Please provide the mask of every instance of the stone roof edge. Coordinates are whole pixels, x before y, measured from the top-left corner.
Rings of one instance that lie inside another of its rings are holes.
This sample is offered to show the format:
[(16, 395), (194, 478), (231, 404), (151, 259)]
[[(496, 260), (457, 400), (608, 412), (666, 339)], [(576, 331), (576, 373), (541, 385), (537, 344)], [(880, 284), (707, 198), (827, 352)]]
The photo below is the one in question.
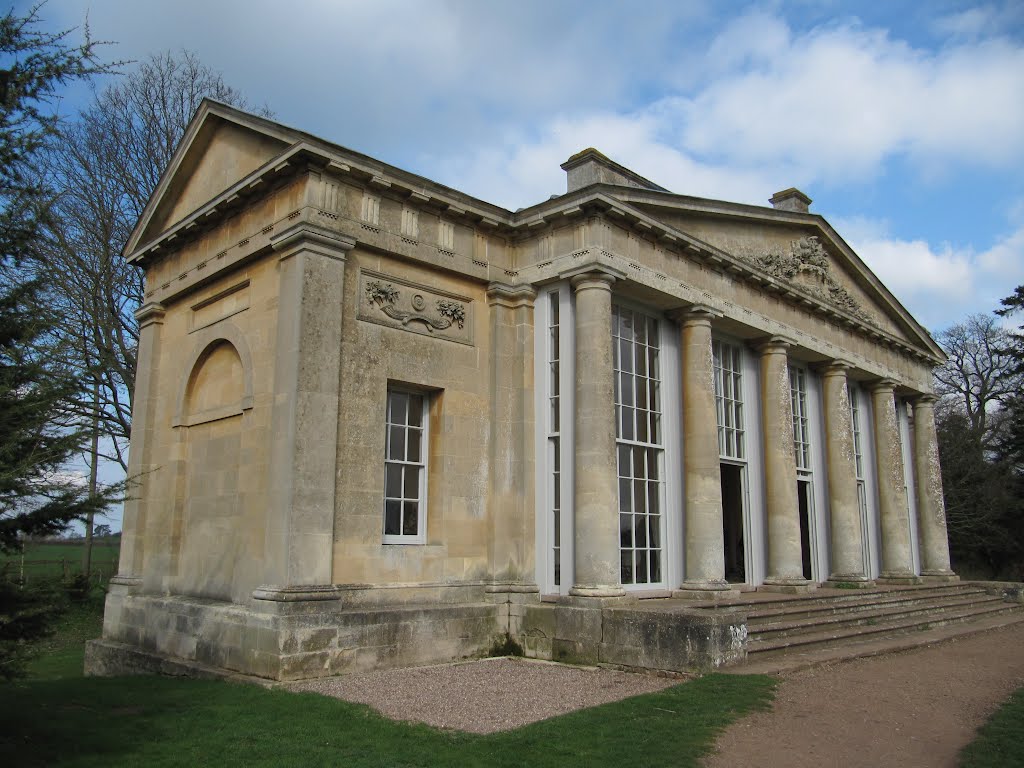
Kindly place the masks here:
[(918, 336), (938, 364), (946, 361), (946, 355), (929, 333), (913, 316), (821, 214), (784, 211), (755, 205), (644, 190), (623, 186), (595, 185), (608, 186), (618, 199), (628, 198), (628, 202), (661, 205), (675, 203), (672, 207), (705, 214), (748, 219), (753, 218), (769, 221), (814, 226), (846, 259), (849, 265), (894, 312), (912, 334)]
[[(482, 220), (493, 225), (509, 221), (514, 215), (511, 211), (421, 176), (305, 132), (211, 99), (204, 99), (191, 120), (172, 158), (126, 243), (123, 253), (130, 260), (140, 252), (149, 248), (155, 241), (144, 244), (139, 242), (181, 165), (206, 124), (212, 119), (226, 120), (277, 139), (289, 146), (284, 152), (217, 197), (222, 197), (259, 177), (301, 148), (327, 158), (327, 163), (334, 161), (336, 171), (352, 171), (368, 180), (387, 176), (409, 190), (459, 214), (472, 210)], [(205, 204), (160, 235), (157, 240), (206, 209)]]

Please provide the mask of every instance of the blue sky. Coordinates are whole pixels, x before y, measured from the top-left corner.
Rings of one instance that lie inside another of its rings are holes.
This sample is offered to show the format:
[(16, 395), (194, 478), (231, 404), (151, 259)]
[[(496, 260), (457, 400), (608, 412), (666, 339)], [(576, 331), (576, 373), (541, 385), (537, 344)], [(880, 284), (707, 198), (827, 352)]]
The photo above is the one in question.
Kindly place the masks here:
[(175, 0), (51, 0), (40, 13), (52, 28), (89, 24), (95, 38), (118, 41), (106, 51), (110, 58), (140, 59), (157, 50), (190, 48), (255, 103), (267, 105), (280, 120), (514, 210), (565, 190), (561, 161), (590, 145), (675, 192), (765, 205), (773, 192), (795, 185), (815, 200), (812, 209), (826, 217), (925, 326), (937, 331), (974, 312), (991, 310), (1024, 279), (1024, 7), (1020, 2), (777, 2), (544, 2), (291, 0)]
[[(89, 25), (94, 38), (117, 42), (104, 51), (108, 59), (141, 59), (157, 51), (189, 48), (256, 104), (265, 104), (283, 122), (513, 209), (538, 202), (566, 188), (560, 162), (589, 145), (677, 193), (766, 205), (773, 192), (796, 185), (815, 200), (811, 208), (827, 218), (925, 327), (937, 332), (973, 312), (989, 312), (1024, 279), (1024, 2), (965, 3), (948, 0), (867, 2), (765, 2), (519, 0), (503, 4), (471, 0), (349, 2), (345, 0), (50, 0), (39, 13), (50, 30)], [(67, 93), (60, 108), (69, 114), (90, 95), (82, 87)], [(13, 6), (22, 13), (32, 4), (19, 0)]]

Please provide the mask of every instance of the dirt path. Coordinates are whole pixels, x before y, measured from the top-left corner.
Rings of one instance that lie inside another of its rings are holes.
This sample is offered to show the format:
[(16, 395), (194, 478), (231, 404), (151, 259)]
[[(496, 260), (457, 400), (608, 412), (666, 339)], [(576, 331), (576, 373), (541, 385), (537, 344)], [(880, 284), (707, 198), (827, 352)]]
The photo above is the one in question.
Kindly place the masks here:
[(717, 754), (706, 761), (707, 768), (744, 766), (828, 768), (834, 766), (883, 768), (887, 766), (940, 768), (957, 766), (958, 751), (972, 740), (977, 729), (1013, 691), (1024, 684), (1024, 623), (909, 652), (848, 662), (781, 675), (772, 710), (735, 722), (717, 741)]

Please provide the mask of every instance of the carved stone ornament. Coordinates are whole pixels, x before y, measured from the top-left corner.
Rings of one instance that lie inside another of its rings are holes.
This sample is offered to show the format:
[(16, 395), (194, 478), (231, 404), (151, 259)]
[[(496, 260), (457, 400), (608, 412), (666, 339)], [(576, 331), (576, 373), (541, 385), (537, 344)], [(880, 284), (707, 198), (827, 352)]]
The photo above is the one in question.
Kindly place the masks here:
[(807, 236), (796, 241), (791, 245), (790, 253), (768, 252), (755, 257), (754, 263), (773, 277), (790, 282), (814, 295), (827, 301), (864, 321), (872, 322), (870, 315), (863, 309), (858, 301), (831, 275), (828, 255), (817, 236)]
[(465, 344), (473, 344), (472, 300), (466, 297), (410, 281), (400, 277), (361, 269), (360, 280), (360, 297), (358, 317), (364, 321)]
[[(437, 313), (440, 317), (436, 319), (426, 313), (414, 311), (403, 311), (396, 309), (395, 304), (400, 297), (400, 291), (390, 284), (373, 281), (368, 283), (366, 289), (368, 298), (379, 307), (385, 315), (406, 325), (413, 321), (422, 322), (430, 330), (444, 330), (456, 323), (461, 330), (465, 321), (465, 309), (462, 304), (448, 300), (436, 300), (435, 305)], [(414, 309), (426, 305), (422, 297), (418, 293), (413, 299)]]

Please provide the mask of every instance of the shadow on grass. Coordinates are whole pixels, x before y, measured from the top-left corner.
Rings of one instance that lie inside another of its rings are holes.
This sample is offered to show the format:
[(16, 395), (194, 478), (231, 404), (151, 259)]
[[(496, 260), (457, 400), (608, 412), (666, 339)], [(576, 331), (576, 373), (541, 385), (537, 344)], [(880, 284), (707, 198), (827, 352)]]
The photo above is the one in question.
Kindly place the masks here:
[(991, 717), (980, 730), (975, 740), (962, 751), (960, 756), (962, 768), (1006, 768), (1010, 766), (1024, 766), (1024, 687), (1017, 690)]
[(733, 720), (770, 704), (774, 682), (763, 676), (712, 675), (665, 690), (565, 715), (505, 733), (477, 736), (387, 720), (366, 707), (307, 693), (301, 694), (226, 683), (149, 677), (57, 679), (21, 682), (0, 687), (0, 765), (45, 765), (90, 766), (132, 765), (159, 766), (209, 765), (228, 766), (509, 766), (692, 765), (712, 747), (715, 735)]

